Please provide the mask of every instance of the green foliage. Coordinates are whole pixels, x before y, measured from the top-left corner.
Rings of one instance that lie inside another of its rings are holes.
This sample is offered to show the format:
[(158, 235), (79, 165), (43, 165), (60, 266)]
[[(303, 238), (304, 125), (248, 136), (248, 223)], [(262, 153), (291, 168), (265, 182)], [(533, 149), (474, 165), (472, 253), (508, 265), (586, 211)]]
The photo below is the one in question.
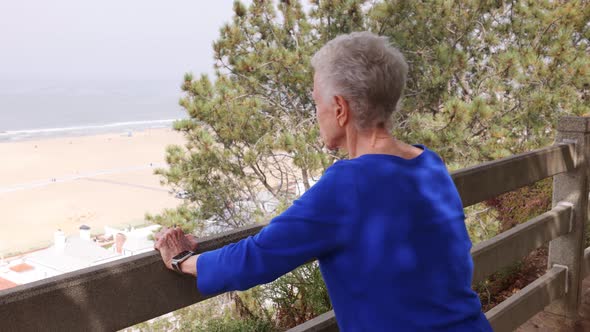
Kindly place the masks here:
[(186, 233), (200, 232), (205, 225), (195, 221), (197, 221), (199, 217), (198, 213), (187, 204), (185, 203), (173, 209), (166, 209), (158, 215), (146, 214), (145, 219), (152, 223), (169, 226), (177, 225), (179, 227)]
[(500, 233), (501, 225), (497, 218), (498, 214), (496, 210), (482, 203), (478, 203), (465, 209), (465, 213), (466, 217), (465, 221), (468, 233), (473, 244), (489, 239)]
[(373, 30), (389, 36), (393, 42), (399, 46), (411, 65), (405, 101), (397, 120), (396, 135), (410, 142), (422, 142), (441, 154), (445, 160), (467, 164), (499, 158), (550, 144), (557, 118), (566, 114), (580, 115), (589, 112), (588, 94), (590, 83), (588, 50), (590, 8), (581, 1), (483, 1), (467, 0), (453, 1), (380, 1), (370, 9), (369, 24)]
[[(503, 157), (550, 144), (558, 117), (567, 114), (584, 114), (590, 112), (588, 100), (590, 87), (589, 62), (590, 8), (581, 1), (509, 1), (503, 2), (474, 0), (421, 2), (385, 0), (375, 1), (313, 1), (308, 14), (304, 12), (299, 1), (255, 1), (249, 7), (236, 1), (233, 20), (221, 28), (219, 39), (213, 44), (216, 74), (214, 82), (207, 76), (185, 75), (181, 88), (185, 93), (180, 102), (191, 118), (175, 123), (175, 129), (186, 134), (186, 146), (168, 147), (167, 158), (170, 168), (159, 170), (165, 184), (176, 190), (190, 193), (179, 213), (168, 211), (156, 221), (164, 223), (171, 220), (179, 225), (184, 217), (196, 226), (206, 220), (214, 221), (219, 227), (231, 228), (254, 222), (266, 221), (281, 211), (276, 205), (287, 206), (298, 195), (288, 188), (298, 181), (306, 186), (339, 156), (325, 153), (320, 142), (311, 99), (312, 75), (309, 60), (312, 54), (328, 40), (341, 33), (368, 29), (387, 36), (401, 49), (411, 66), (405, 100), (396, 117), (394, 135), (409, 143), (420, 142), (439, 153), (448, 164), (457, 167)], [(268, 193), (262, 200), (260, 192)]]
[(284, 329), (291, 328), (332, 309), (331, 303), (317, 263), (314, 262), (303, 266), (269, 284), (263, 285), (255, 289), (252, 298), (255, 299), (265, 299), (270, 300), (273, 304), (274, 320), (279, 328)]
[(497, 301), (496, 297), (498, 296), (501, 291), (506, 289), (511, 286), (515, 275), (523, 269), (523, 263), (519, 261), (496, 272), (485, 280), (473, 285), (473, 289), (478, 293), (484, 311), (489, 310)]
[(508, 230), (516, 225), (527, 221), (534, 217), (539, 215), (547, 211), (551, 208), (552, 192), (552, 178), (548, 178), (532, 185), (515, 190), (486, 201), (486, 205), (493, 207), (498, 213), (497, 219), (499, 220), (502, 226), (500, 230), (502, 232)]
[[(482, 228), (491, 224), (495, 226), (495, 233), (487, 234), (493, 236), (498, 233), (506, 231), (515, 226), (531, 219), (551, 209), (552, 177), (528, 186), (506, 193), (480, 204), (486, 207), (485, 211), (494, 211), (493, 222), (489, 224), (481, 223)], [(511, 294), (511, 290), (518, 290), (537, 276), (530, 278), (529, 274), (536, 273), (535, 268), (546, 269), (546, 250), (537, 250), (522, 261), (517, 262), (493, 274), (483, 281), (473, 286), (478, 293), (486, 311), (505, 299), (505, 293)], [(478, 234), (480, 228), (470, 229), (468, 224), (468, 229), (475, 230), (474, 234)], [(479, 240), (484, 240), (492, 236), (487, 236)], [(535, 259), (541, 256), (545, 259)], [(469, 232), (473, 239), (473, 233)]]
[(552, 187), (552, 178), (548, 178), (532, 185), (509, 192), (470, 207), (465, 209), (466, 215), (466, 223), (471, 239), (475, 243), (486, 240), (519, 224), (527, 221), (547, 211), (551, 208)]
[(136, 325), (129, 329), (133, 331), (152, 332), (159, 332), (176, 330), (181, 331), (209, 331), (262, 332), (270, 332), (277, 331), (272, 321), (268, 318), (261, 318), (253, 316), (247, 317), (241, 315), (235, 311), (225, 306), (227, 299), (223, 296), (210, 299), (188, 307), (175, 311), (172, 318), (169, 314), (152, 320)]
[(225, 317), (221, 318), (215, 318), (207, 321), (202, 325), (196, 325), (186, 331), (203, 332), (271, 332), (276, 331), (271, 322), (267, 321), (247, 319), (237, 319), (229, 317)]
[[(323, 43), (315, 37), (320, 33), (303, 11), (299, 1), (282, 1), (276, 6), (267, 1), (255, 1), (249, 8), (238, 2), (234, 6), (234, 20), (220, 29), (220, 37), (213, 45), (215, 56), (216, 79), (213, 83), (207, 76), (196, 77), (186, 74), (181, 89), (186, 93), (180, 102), (191, 118), (176, 122), (175, 129), (186, 134), (187, 144), (183, 147), (170, 147), (166, 153), (170, 169), (157, 171), (164, 177), (163, 183), (179, 190), (185, 190), (192, 193), (185, 205), (195, 211), (196, 220), (212, 219), (220, 226), (231, 228), (258, 221), (264, 221), (277, 213), (276, 204), (266, 205), (258, 195), (264, 190), (273, 202), (283, 203), (295, 198), (289, 188), (297, 182), (302, 182), (308, 189), (311, 177), (331, 164), (332, 157), (323, 153), (314, 117), (314, 106), (310, 95), (312, 75), (309, 63), (310, 55)], [(337, 10), (344, 6), (344, 2), (330, 9)], [(328, 14), (327, 9), (316, 15)], [(353, 2), (347, 1), (345, 6), (352, 6)], [(344, 22), (338, 26), (349, 24)]]

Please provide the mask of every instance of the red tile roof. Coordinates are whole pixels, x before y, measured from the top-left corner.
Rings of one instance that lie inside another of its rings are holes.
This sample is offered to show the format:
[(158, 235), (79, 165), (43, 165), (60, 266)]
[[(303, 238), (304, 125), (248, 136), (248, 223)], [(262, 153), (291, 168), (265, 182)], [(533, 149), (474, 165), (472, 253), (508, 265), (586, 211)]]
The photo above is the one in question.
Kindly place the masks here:
[(15, 272), (23, 272), (32, 270), (34, 267), (25, 263), (23, 263), (10, 267), (11, 270)]
[(2, 278), (0, 276), (0, 290), (11, 288), (17, 286), (17, 284), (10, 281)]

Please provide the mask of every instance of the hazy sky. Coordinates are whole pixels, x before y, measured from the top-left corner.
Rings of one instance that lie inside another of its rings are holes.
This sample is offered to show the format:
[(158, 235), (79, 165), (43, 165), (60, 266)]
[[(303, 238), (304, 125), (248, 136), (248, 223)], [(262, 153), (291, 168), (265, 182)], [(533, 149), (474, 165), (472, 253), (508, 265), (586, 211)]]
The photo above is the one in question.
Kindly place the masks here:
[(153, 0), (0, 0), (0, 80), (72, 80), (101, 79), (112, 80), (127, 79), (180, 81), (184, 72), (191, 71), (196, 74), (204, 72), (212, 73), (212, 41), (218, 37), (220, 25), (231, 20), (233, 0), (175, 0), (171, 1)]

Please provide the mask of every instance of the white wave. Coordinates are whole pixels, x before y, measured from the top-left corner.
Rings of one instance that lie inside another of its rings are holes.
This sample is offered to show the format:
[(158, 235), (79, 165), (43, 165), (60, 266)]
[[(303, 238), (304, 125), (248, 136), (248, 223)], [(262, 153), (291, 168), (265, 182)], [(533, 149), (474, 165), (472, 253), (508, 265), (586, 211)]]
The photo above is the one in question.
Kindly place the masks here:
[(167, 119), (163, 120), (154, 120), (136, 121), (120, 122), (107, 124), (95, 125), (77, 126), (54, 128), (28, 129), (23, 130), (5, 131), (0, 132), (0, 137), (7, 136), (30, 135), (57, 133), (64, 132), (83, 131), (120, 128), (118, 127), (143, 126), (168, 125), (172, 123), (178, 119)]

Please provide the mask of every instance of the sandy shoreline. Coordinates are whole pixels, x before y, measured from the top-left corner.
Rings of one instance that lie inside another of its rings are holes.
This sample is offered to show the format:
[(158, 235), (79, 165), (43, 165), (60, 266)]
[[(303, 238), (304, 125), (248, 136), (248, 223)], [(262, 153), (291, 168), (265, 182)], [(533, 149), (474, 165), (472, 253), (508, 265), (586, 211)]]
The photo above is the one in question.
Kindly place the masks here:
[(143, 225), (145, 213), (156, 213), (165, 208), (175, 207), (181, 202), (169, 194), (167, 188), (160, 186), (160, 178), (152, 173), (155, 168), (165, 166), (165, 147), (171, 144), (184, 144), (180, 134), (170, 129), (149, 129), (135, 132), (131, 135), (120, 133), (0, 143), (0, 254), (23, 251), (51, 244), (53, 232), (60, 227), (66, 234), (76, 234), (79, 226), (85, 224), (91, 227), (94, 233), (101, 233), (104, 226)]

